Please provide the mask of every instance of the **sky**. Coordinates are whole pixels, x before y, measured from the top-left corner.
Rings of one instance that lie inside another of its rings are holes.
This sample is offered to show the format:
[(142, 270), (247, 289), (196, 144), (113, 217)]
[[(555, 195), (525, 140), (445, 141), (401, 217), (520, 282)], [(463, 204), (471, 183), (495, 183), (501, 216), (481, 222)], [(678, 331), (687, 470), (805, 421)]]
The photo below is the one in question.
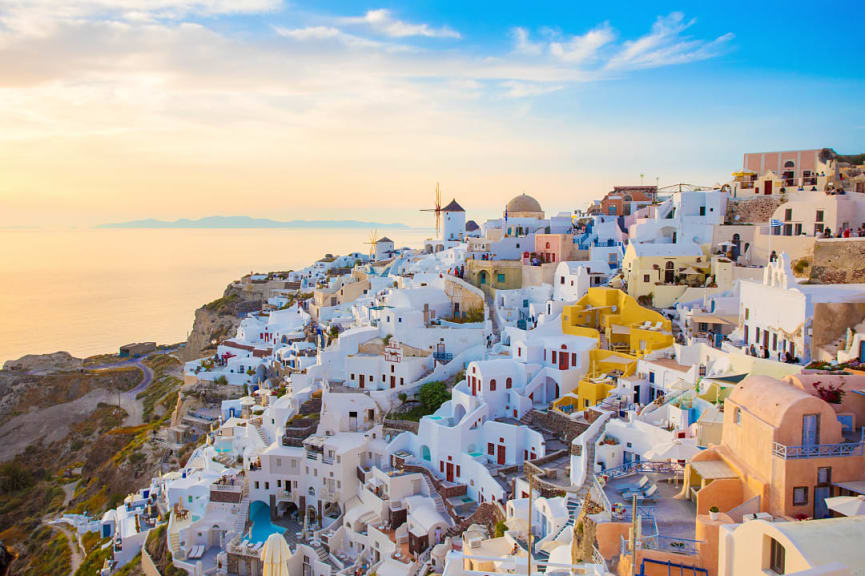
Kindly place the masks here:
[(865, 44), (860, 41), (865, 2), (535, 2), (362, 2), (249, 0), (0, 0), (0, 226), (81, 226), (143, 218), (194, 218), (219, 214), (294, 219), (348, 218), (431, 226), (431, 217), (417, 209), (431, 207), (437, 181), (445, 203), (455, 197), (474, 219), (498, 216), (508, 199), (522, 192), (535, 196), (549, 213), (582, 208), (617, 184), (723, 183), (740, 166), (744, 152), (831, 147), (840, 153), (865, 152)]

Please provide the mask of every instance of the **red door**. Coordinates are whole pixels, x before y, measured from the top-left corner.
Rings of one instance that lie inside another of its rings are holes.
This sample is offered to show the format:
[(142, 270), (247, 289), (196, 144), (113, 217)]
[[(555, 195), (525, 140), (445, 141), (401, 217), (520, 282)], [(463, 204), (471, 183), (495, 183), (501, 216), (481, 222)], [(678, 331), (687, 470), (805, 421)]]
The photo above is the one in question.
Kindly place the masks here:
[(395, 376), (390, 376), (390, 388), (395, 388)]
[(559, 370), (567, 370), (569, 367), (569, 355), (563, 352), (559, 354)]
[(768, 180), (764, 181), (764, 194), (767, 195), (771, 195), (772, 193), (772, 182), (771, 180)]
[(497, 463), (500, 465), (504, 465), (506, 461), (506, 449), (504, 445), (498, 445), (497, 452)]
[(365, 380), (365, 375), (361, 374), (359, 376), (359, 386), (360, 388), (364, 388)]
[(446, 465), (446, 471), (447, 469), (446, 475), (447, 481), (452, 482), (454, 481), (454, 467), (453, 463), (449, 462)]

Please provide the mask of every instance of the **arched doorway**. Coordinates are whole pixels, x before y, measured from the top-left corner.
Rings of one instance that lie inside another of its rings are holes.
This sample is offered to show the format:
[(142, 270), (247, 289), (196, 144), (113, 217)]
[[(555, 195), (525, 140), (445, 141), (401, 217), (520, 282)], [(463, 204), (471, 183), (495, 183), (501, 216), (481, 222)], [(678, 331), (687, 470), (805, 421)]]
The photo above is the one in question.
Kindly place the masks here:
[(421, 456), (423, 460), (427, 461), (431, 461), (431, 455), (429, 446), (426, 445), (422, 445), (421, 450)]
[(665, 265), (665, 280), (664, 280), (666, 284), (670, 284), (674, 283), (675, 277), (674, 263), (671, 261), (667, 261)]
[(479, 273), (479, 284), (484, 285), (488, 284), (488, 275), (487, 271), (483, 270)]

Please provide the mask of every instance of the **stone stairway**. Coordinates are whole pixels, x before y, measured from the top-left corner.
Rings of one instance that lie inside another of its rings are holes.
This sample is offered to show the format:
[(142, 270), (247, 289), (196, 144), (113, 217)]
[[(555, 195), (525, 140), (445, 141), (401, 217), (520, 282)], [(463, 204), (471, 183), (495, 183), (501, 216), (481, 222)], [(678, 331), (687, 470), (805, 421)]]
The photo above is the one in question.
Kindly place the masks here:
[(432, 497), (435, 503), (436, 509), (441, 515), (447, 518), (449, 514), (443, 500), (442, 496), (440, 495), (431, 481), (426, 475), (422, 475), (427, 485), (430, 492), (430, 496)]
[(238, 505), (238, 512), (234, 517), (233, 530), (237, 535), (244, 536), (250, 501), (248, 494), (245, 493), (241, 501)]
[(268, 435), (263, 427), (260, 423), (254, 423), (253, 426), (257, 433), (259, 437), (262, 441), (265, 446), (269, 446), (272, 442), (272, 440), (268, 439)]
[(323, 547), (321, 543), (312, 543), (312, 547), (316, 553), (319, 559), (324, 562), (330, 564), (330, 559), (327, 550)]

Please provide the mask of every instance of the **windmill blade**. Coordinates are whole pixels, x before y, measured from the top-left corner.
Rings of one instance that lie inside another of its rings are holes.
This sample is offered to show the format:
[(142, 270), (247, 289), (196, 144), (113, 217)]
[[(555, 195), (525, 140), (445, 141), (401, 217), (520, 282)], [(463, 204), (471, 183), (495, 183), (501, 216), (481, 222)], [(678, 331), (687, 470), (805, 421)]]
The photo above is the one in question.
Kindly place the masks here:
[(440, 228), (441, 215), (441, 211), (436, 209), (435, 214), (435, 226), (436, 236), (440, 235), (439, 234)]

